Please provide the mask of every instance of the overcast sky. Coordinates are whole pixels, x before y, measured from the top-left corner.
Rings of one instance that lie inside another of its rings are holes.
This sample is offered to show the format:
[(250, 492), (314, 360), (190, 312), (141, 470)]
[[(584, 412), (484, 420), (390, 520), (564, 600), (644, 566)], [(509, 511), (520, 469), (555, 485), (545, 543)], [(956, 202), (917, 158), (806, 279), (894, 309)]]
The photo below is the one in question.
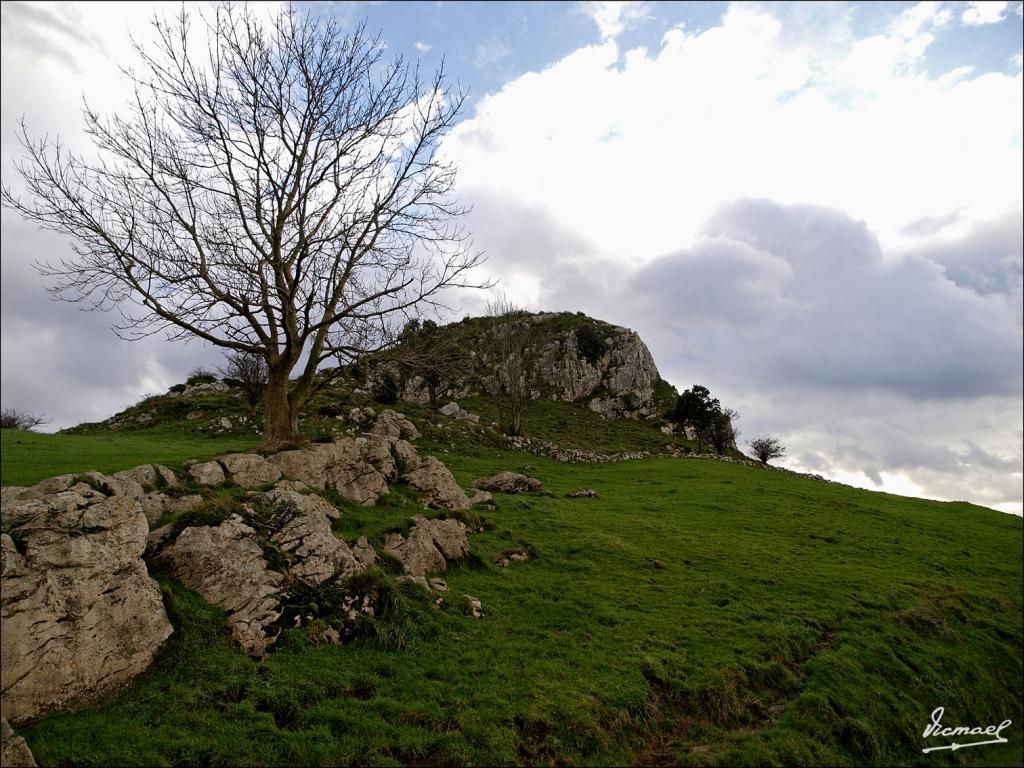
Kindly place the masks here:
[[(1022, 33), (1021, 2), (868, 4), (588, 3), (323, 3), (310, 9), (381, 30), (390, 50), (435, 66), (444, 55), (449, 71), (470, 89), (469, 107), (442, 150), (461, 166), (459, 196), (474, 207), (468, 226), (506, 292), (533, 310), (577, 310), (637, 330), (651, 349), (663, 376), (681, 389), (699, 382), (741, 413), (742, 441), (768, 431), (791, 449), (784, 464), (869, 488), (944, 499), (964, 499), (1020, 514), (1022, 494)], [(67, 253), (68, 242), (2, 213), (2, 405), (50, 413), (54, 428), (105, 418), (146, 394), (164, 391), (198, 364), (217, 364), (219, 353), (197, 343), (121, 342), (108, 329), (113, 318), (51, 301), (30, 262)], [(14, 126), (22, 114), (36, 133), (58, 134), (72, 147), (85, 146), (79, 113), (83, 94), (100, 111), (116, 110), (126, 96), (116, 63), (131, 63), (128, 34), (146, 40), (153, 4), (4, 3), (2, 7), (2, 154), (4, 181), (13, 183)], [(477, 309), (479, 297), (465, 296), (457, 317)]]

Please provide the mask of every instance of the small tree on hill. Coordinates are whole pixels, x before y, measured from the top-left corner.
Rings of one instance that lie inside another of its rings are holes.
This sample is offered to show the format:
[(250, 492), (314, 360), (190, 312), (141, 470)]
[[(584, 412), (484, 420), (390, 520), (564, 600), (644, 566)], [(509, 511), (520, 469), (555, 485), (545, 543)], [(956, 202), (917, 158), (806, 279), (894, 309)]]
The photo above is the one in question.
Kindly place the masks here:
[(764, 435), (747, 442), (754, 455), (762, 464), (767, 465), (770, 460), (780, 458), (785, 455), (786, 449), (775, 437)]
[(510, 436), (521, 435), (523, 410), (529, 397), (529, 349), (533, 334), (533, 326), (525, 310), (516, 306), (506, 298), (502, 297), (488, 303), (486, 315), (492, 318), (492, 323), (480, 340), (480, 374), (481, 385), (495, 403), (503, 430)]
[(739, 413), (731, 408), (724, 407), (714, 414), (709, 423), (707, 433), (707, 440), (714, 448), (716, 452), (720, 455), (730, 448), (735, 446), (739, 433), (735, 423), (739, 417)]
[(460, 377), (466, 375), (470, 369), (471, 361), (468, 354), (453, 338), (451, 334), (441, 329), (434, 321), (413, 319), (406, 324), (398, 338), (398, 343), (393, 349), (381, 356), (382, 360), (393, 363), (399, 371), (403, 386), (408, 380), (420, 378), (426, 388), (431, 406), (436, 410), (440, 393)]
[(43, 415), (39, 415), (28, 412), (5, 408), (0, 413), (0, 428), (24, 431), (30, 431), (37, 427), (47, 423), (51, 420), (49, 416)]
[(197, 338), (232, 351), (263, 355), (268, 369), (263, 447), (269, 451), (297, 440), (299, 414), (324, 377), (317, 372), (329, 359), (345, 364), (384, 347), (403, 321), (454, 288), (480, 284), (469, 277), (482, 260), (458, 222), (466, 211), (453, 199), (457, 169), (441, 157), (438, 146), (463, 109), (465, 94), (449, 86), (442, 66), (429, 78), (399, 56), (388, 61), (385, 42), (357, 27), (350, 31), (328, 14), (307, 13), (288, 3), (267, 22), (255, 8), (225, 3), (203, 18), (206, 45), (189, 40), (194, 17), (184, 5), (174, 19), (154, 18), (155, 44), (135, 47), (143, 63), (123, 73), (135, 89), (129, 106), (106, 117), (85, 106), (83, 122), (99, 156), (73, 154), (59, 141), (31, 138), (22, 122), (20, 140), (26, 156), (18, 166), (26, 195), (3, 185), (2, 201), (29, 221), (68, 236), (74, 245), (65, 259), (40, 266), (55, 296), (94, 309), (117, 308), (122, 318), (117, 330), (131, 339), (166, 330), (170, 339)]
[(255, 410), (264, 396), (269, 374), (265, 358), (261, 355), (247, 352), (230, 352), (225, 357), (225, 364), (218, 370), (227, 383), (237, 386), (242, 389), (251, 410)]
[(721, 408), (719, 400), (711, 397), (710, 392), (705, 386), (695, 385), (679, 395), (671, 418), (684, 427), (689, 427), (694, 430), (698, 444), (698, 451), (703, 452), (704, 443), (709, 441), (714, 423), (721, 415)]

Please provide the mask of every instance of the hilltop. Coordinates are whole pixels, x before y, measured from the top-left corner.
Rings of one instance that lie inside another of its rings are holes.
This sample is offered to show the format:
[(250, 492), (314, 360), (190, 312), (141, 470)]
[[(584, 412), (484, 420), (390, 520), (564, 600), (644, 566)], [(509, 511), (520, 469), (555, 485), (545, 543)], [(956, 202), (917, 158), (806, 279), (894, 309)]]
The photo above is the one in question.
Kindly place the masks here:
[[(395, 408), (411, 425), (398, 430), (421, 457), (442, 461), (460, 489), (505, 470), (539, 480), (540, 490), (493, 496), (465, 509), (424, 508), (421, 490), (396, 476), (374, 503), (365, 504), (328, 489), (304, 491), (340, 513), (328, 530), (355, 553), (360, 539), (382, 554), (429, 525), (465, 524), (468, 550), (447, 562), (444, 594), (400, 581), (403, 566), (384, 558), (372, 589), (393, 596), (392, 608), (360, 622), (340, 646), (325, 641), (317, 622), (283, 625), (265, 661), (250, 658), (234, 636), (224, 613), (187, 588), (168, 561), (146, 556), (173, 631), (145, 675), (83, 707), (15, 724), (41, 764), (680, 764), (970, 764), (1019, 764), (1023, 757), (1018, 729), (1009, 743), (924, 757), (922, 732), (936, 706), (944, 706), (949, 724), (1022, 722), (1022, 521), (971, 504), (934, 502), (860, 490), (737, 462), (698, 458), (686, 434), (664, 433), (663, 406), (675, 395), (651, 367), (651, 398), (623, 411), (590, 405), (622, 396), (606, 383), (614, 354), (606, 347), (591, 365), (599, 383), (566, 390), (541, 379), (525, 410), (524, 437), (509, 441), (496, 426), (498, 414), (485, 394), (451, 389), (459, 408), (443, 415), (413, 389), (403, 388), (413, 399), (384, 405), (373, 398), (387, 362), (341, 374), (312, 400), (301, 424), (313, 454), (381, 443), (361, 435), (402, 421), (384, 414)], [(3, 484), (26, 485), (62, 472), (115, 471), (157, 462), (178, 478), (179, 490), (155, 489), (169, 500), (151, 527), (215, 526), (250, 496), (239, 473), (220, 485), (200, 486), (198, 467), (213, 456), (256, 447), (258, 420), (235, 390), (219, 382), (198, 380), (150, 398), (100, 423), (52, 436), (3, 433)], [(550, 331), (540, 348), (558, 343), (579, 361), (578, 330), (593, 320), (564, 314), (540, 316)], [(445, 327), (470, 349), (484, 322), (477, 319)], [(597, 325), (602, 338), (631, 345), (628, 330)], [(169, 505), (192, 494), (202, 504), (184, 516)], [(462, 594), (480, 601), (479, 619)]]

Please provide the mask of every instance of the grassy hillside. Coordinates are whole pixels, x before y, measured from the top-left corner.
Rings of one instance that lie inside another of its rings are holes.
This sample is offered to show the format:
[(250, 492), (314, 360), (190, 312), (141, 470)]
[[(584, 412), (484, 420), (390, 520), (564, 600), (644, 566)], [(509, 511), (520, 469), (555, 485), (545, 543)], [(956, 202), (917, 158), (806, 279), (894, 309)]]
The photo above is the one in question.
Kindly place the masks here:
[[(542, 478), (549, 493), (523, 497), (498, 496), (495, 510), (484, 513), (487, 531), (471, 536), (471, 558), (447, 574), (452, 593), (479, 597), (488, 616), (480, 621), (408, 596), (391, 633), (339, 647), (314, 646), (300, 630), (287, 630), (269, 660), (250, 661), (229, 638), (221, 613), (158, 573), (176, 631), (152, 671), (115, 697), (78, 713), (53, 716), (20, 729), (42, 765), (626, 764), (806, 764), (1021, 765), (1022, 675), (1022, 520), (979, 507), (890, 496), (742, 466), (705, 460), (657, 458), (609, 464), (568, 465), (502, 449), (488, 434), (404, 406), (426, 433), (419, 447), (444, 459), (461, 483), (508, 468)], [(634, 440), (663, 440), (652, 425), (603, 423), (603, 432), (575, 407), (539, 403), (528, 428), (608, 452)], [(166, 461), (171, 450), (198, 457), (221, 451), (216, 439), (179, 431), (173, 444), (168, 421), (147, 445), (145, 429), (133, 434), (92, 432), (94, 451), (77, 470), (91, 468), (131, 443), (131, 463)], [(948, 724), (985, 725), (1011, 719), (1010, 744), (923, 755), (921, 732), (937, 706), (944, 706)], [(394, 492), (375, 508), (344, 506), (339, 536), (377, 535), (418, 510), (409, 496)], [(24, 464), (27, 446), (3, 436), (4, 470)], [(492, 561), (520, 546), (532, 553), (530, 561), (498, 569)], [(597, 490), (597, 499), (568, 499), (564, 495), (582, 486)], [(328, 428), (331, 417), (310, 414), (314, 431)], [(73, 468), (66, 462), (39, 470), (48, 475)]]

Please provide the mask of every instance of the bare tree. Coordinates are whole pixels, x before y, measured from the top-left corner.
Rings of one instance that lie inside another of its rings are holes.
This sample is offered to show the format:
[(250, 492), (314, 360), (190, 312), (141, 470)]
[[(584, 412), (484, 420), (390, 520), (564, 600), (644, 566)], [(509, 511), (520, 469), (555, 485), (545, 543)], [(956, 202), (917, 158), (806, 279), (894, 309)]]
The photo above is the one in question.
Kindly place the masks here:
[(761, 463), (766, 465), (770, 460), (784, 456), (786, 450), (779, 440), (773, 437), (767, 436), (762, 436), (748, 442), (748, 444), (755, 456)]
[(427, 78), (399, 57), (387, 61), (383, 42), (360, 27), (347, 35), (332, 18), (304, 15), (290, 5), (266, 23), (251, 9), (227, 4), (201, 20), (209, 43), (198, 57), (188, 39), (193, 22), (184, 6), (174, 19), (155, 17), (156, 44), (137, 48), (141, 71), (123, 70), (135, 88), (129, 109), (104, 118), (85, 105), (85, 127), (98, 152), (97, 161), (72, 153), (57, 140), (31, 138), (23, 121), (19, 138), (27, 155), (17, 166), (28, 194), (23, 198), (4, 185), (3, 201), (26, 219), (70, 236), (75, 256), (37, 266), (54, 280), (53, 294), (91, 309), (117, 307), (121, 318), (114, 330), (129, 339), (165, 330), (172, 339), (197, 338), (232, 351), (263, 355), (268, 367), (263, 447), (272, 448), (295, 440), (299, 414), (319, 381), (318, 367), (332, 357), (342, 365), (385, 345), (400, 324), (427, 305), (437, 306), (443, 289), (471, 285), (470, 270), (482, 262), (458, 222), (465, 211), (452, 200), (456, 169), (437, 155), (439, 141), (460, 114), (465, 94), (448, 88), (443, 67)]
[(471, 368), (472, 362), (467, 352), (456, 340), (451, 333), (441, 329), (434, 321), (413, 319), (406, 324), (398, 338), (398, 345), (381, 356), (386, 366), (393, 367), (398, 373), (403, 388), (407, 382), (418, 380), (426, 390), (431, 406), (437, 408), (440, 393), (458, 379), (467, 375)]
[(4, 408), (0, 413), (0, 428), (26, 431), (30, 431), (39, 426), (49, 423), (51, 419), (46, 415), (38, 415), (30, 412), (13, 409)]
[(225, 356), (225, 364), (219, 368), (219, 372), (225, 380), (241, 388), (252, 411), (254, 411), (263, 398), (268, 379), (268, 370), (265, 357), (257, 353), (237, 351), (229, 351)]
[(516, 306), (504, 296), (487, 303), (486, 315), (493, 320), (480, 339), (480, 361), (478, 368), (482, 386), (495, 403), (499, 414), (499, 420), (505, 433), (512, 436), (521, 434), (523, 410), (529, 397), (529, 349), (533, 334), (533, 326), (525, 310)]

